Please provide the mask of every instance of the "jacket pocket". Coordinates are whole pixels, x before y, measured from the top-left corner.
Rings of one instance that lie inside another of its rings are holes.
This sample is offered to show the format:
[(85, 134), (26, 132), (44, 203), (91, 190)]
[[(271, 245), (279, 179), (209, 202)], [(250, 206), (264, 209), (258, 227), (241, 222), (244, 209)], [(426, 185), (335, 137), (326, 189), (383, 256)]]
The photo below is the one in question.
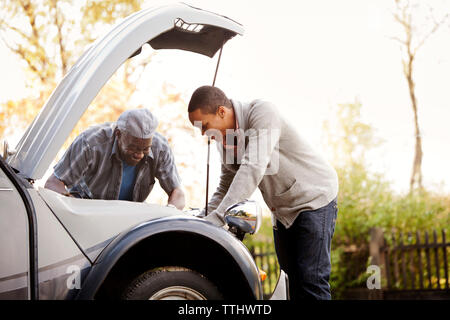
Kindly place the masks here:
[(273, 203), (276, 206), (280, 207), (289, 206), (289, 203), (294, 199), (298, 197), (299, 191), (300, 186), (296, 179), (295, 179), (292, 185), (285, 191), (272, 197)]

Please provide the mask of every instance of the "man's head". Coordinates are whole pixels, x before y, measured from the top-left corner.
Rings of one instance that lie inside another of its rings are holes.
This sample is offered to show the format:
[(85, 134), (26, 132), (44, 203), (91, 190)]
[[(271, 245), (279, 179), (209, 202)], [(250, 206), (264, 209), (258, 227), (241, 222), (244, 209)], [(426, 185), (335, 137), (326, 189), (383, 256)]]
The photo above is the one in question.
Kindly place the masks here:
[[(190, 100), (188, 108), (190, 122), (194, 125), (197, 123), (201, 123), (201, 130), (203, 135), (208, 130), (218, 130), (224, 138), (227, 129), (235, 129), (235, 119), (234, 112), (231, 101), (226, 96), (224, 92), (218, 88), (210, 86), (202, 86), (194, 91)], [(218, 137), (212, 137), (213, 139)]]
[(117, 122), (117, 126), (115, 133), (118, 143), (119, 155), (121, 160), (125, 161), (128, 165), (135, 166), (149, 153), (152, 141), (153, 134), (158, 124), (157, 119), (146, 109), (136, 109), (132, 110), (128, 110), (121, 114)]

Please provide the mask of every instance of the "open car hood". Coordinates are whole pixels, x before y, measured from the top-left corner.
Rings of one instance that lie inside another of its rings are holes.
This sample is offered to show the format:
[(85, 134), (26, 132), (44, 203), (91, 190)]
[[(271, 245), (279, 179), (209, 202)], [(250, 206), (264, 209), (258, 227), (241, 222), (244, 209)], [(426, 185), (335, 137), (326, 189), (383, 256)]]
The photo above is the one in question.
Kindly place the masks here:
[(226, 17), (183, 4), (143, 10), (131, 15), (115, 26), (105, 35), (94, 42), (77, 61), (55, 89), (49, 99), (26, 131), (16, 147), (16, 153), (8, 159), (8, 163), (26, 177), (32, 179), (41, 179), (59, 150), (91, 102), (103, 86), (119, 67), (130, 57), (139, 53), (141, 48), (145, 43), (149, 43), (154, 49), (177, 49), (186, 50), (213, 57), (223, 44), (237, 34), (243, 34), (244, 30), (240, 24)]

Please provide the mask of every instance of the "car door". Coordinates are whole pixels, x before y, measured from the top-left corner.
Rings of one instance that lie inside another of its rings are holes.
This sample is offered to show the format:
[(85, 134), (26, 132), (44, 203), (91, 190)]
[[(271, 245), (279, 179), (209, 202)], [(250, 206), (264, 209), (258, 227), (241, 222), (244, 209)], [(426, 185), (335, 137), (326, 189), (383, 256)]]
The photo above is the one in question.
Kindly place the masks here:
[(2, 168), (0, 168), (0, 299), (29, 299), (30, 295), (29, 266), (29, 239), (27, 211), (19, 192)]
[(91, 263), (45, 203), (34, 188), (14, 172), (0, 156), (0, 300), (11, 299), (17, 300), (28, 299), (74, 299), (90, 267)]

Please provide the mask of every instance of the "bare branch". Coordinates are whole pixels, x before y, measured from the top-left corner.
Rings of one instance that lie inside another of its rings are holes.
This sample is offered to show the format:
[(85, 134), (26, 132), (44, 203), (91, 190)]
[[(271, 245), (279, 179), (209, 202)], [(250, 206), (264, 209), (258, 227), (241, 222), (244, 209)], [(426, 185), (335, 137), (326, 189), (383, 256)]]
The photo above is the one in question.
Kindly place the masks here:
[(30, 43), (36, 47), (36, 52), (40, 52), (43, 54), (39, 58), (40, 62), (42, 66), (42, 70), (45, 70), (47, 65), (47, 60), (45, 54), (45, 48), (40, 45), (39, 41), (40, 37), (40, 33), (37, 27), (36, 22), (36, 14), (35, 9), (31, 1), (27, 0), (20, 0), (19, 2), (24, 12), (27, 17), (32, 30), (32, 37), (30, 37)]
[(407, 44), (405, 41), (397, 37), (389, 37), (389, 39), (399, 42), (401, 44), (406, 46)]
[(1, 39), (2, 38), (3, 42), (8, 49), (12, 52), (17, 55), (26, 62), (31, 71), (37, 75), (43, 83), (45, 79), (35, 64), (33, 64), (32, 60), (26, 53), (26, 52), (20, 44), (16, 44), (17, 47), (15, 48), (9, 43), (3, 35), (4, 34), (0, 34)]
[(402, 16), (401, 18), (398, 14), (399, 13), (393, 13), (393, 15), (394, 19), (406, 29), (410, 28), (409, 27), (404, 20)]
[(57, 29), (57, 38), (58, 42), (60, 59), (61, 63), (62, 71), (62, 75), (65, 75), (67, 71), (67, 56), (65, 48), (65, 45), (63, 44), (62, 29), (63, 23), (59, 18), (57, 4), (56, 0), (51, 0), (50, 3), (51, 9), (53, 9), (54, 13), (53, 19), (55, 25)]
[(417, 52), (423, 45), (429, 37), (437, 31), (445, 22), (449, 17), (450, 16), (448, 12), (441, 20), (442, 21), (437, 21), (432, 17), (434, 24), (433, 28), (424, 36), (413, 51), (415, 56)]
[(16, 48), (13, 48), (6, 38), (4, 36), (1, 32), (0, 34), (0, 38), (1, 37), (4, 44), (10, 51), (15, 52), (16, 50)]
[(28, 21), (32, 29), (33, 35), (37, 40), (39, 37), (39, 32), (36, 26), (36, 17), (34, 9), (32, 6), (31, 2), (28, 0), (20, 0), (19, 2), (25, 14), (28, 18), (29, 21)]
[(12, 26), (5, 21), (0, 21), (1, 28), (0, 26), (0, 28), (6, 31), (6, 29), (12, 30), (13, 31), (17, 33), (28, 41), (32, 41), (32, 37), (31, 37), (21, 30), (13, 26)]

